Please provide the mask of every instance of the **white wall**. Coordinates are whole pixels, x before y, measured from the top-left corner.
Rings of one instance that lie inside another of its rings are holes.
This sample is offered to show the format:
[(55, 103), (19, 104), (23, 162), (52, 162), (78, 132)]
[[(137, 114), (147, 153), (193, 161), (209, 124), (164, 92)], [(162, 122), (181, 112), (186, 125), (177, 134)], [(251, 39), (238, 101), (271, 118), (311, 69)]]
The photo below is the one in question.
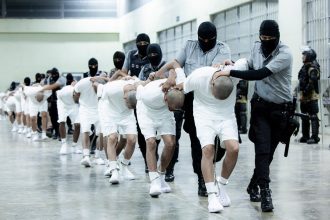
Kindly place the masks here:
[(87, 62), (92, 57), (98, 58), (99, 64), (99, 69), (107, 71), (113, 67), (112, 58), (114, 50), (122, 50), (122, 46), (119, 42), (119, 23), (117, 19), (97, 19), (93, 20), (69, 19), (56, 19), (58, 20), (46, 19), (43, 20), (37, 19), (28, 20), (24, 19), (4, 19), (0, 21), (0, 60), (1, 64), (0, 73), (1, 77), (0, 86), (0, 91), (6, 89), (11, 81), (22, 81), (25, 76), (29, 76), (33, 78), (36, 72), (45, 72), (52, 67), (56, 67), (62, 72), (82, 72), (88, 70)]
[[(121, 22), (120, 41), (123, 42), (134, 40), (139, 33), (144, 32), (148, 34), (152, 42), (156, 42), (157, 38), (157, 32), (192, 20), (197, 19), (197, 26), (204, 21), (210, 20), (210, 15), (228, 8), (230, 8), (252, 0), (179, 0), (154, 0), (138, 9), (121, 17)], [(179, 15), (179, 21), (176, 20)], [(219, 36), (220, 40), (221, 36)]]
[[(157, 38), (157, 32), (194, 19), (197, 19), (197, 26), (202, 22), (210, 19), (210, 15), (214, 14), (232, 7), (252, 1), (250, 0), (183, 0), (155, 0), (134, 11), (121, 17), (121, 25), (120, 38), (121, 42), (127, 42), (135, 39), (137, 34), (143, 32), (148, 33), (152, 42), (156, 42)], [(301, 62), (302, 29), (302, 0), (279, 0), (279, 15), (278, 19), (281, 35), (281, 40), (290, 47), (293, 55), (293, 81), (297, 81), (297, 75), (302, 63)], [(177, 16), (179, 16), (180, 20), (176, 21)], [(221, 41), (221, 36), (218, 37)]]
[(298, 80), (298, 73), (302, 65), (302, 60), (301, 47), (303, 44), (303, 39), (302, 16), (302, 0), (279, 0), (279, 23), (281, 35), (281, 40), (290, 47), (293, 57), (293, 67), (292, 76), (293, 85), (294, 87)]

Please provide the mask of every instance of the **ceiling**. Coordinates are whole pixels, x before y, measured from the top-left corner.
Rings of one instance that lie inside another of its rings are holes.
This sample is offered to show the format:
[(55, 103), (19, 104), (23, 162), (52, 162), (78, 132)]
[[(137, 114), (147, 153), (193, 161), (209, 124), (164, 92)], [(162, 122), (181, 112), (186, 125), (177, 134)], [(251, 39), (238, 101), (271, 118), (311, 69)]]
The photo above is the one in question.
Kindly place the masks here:
[(117, 17), (117, 0), (0, 0), (1, 4), (0, 5), (2, 18), (98, 18)]

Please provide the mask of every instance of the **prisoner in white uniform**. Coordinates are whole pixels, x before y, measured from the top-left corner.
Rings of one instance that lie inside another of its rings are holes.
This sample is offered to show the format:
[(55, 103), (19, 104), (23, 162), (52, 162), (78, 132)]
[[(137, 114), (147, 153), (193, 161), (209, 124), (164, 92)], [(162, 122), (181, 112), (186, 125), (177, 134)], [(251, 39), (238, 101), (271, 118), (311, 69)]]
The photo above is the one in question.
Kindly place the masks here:
[(29, 114), (31, 118), (32, 136), (32, 140), (36, 141), (40, 138), (37, 132), (37, 116), (38, 112), (40, 112), (42, 119), (42, 134), (41, 138), (42, 140), (47, 139), (46, 133), (47, 125), (47, 115), (48, 105), (47, 98), (51, 95), (50, 91), (41, 92), (42, 88), (43, 87), (37, 84), (33, 86), (25, 86), (24, 89), (25, 93), (29, 100)]
[(129, 162), (133, 154), (136, 142), (137, 130), (136, 125), (136, 121), (134, 115), (133, 109), (129, 109), (126, 103), (124, 98), (125, 94), (125, 88), (127, 88), (127, 85), (131, 85), (135, 83), (138, 79), (134, 80), (118, 80), (107, 83), (104, 87), (103, 92), (102, 99), (106, 100), (108, 104), (108, 108), (107, 113), (103, 115), (104, 129), (103, 134), (107, 137), (108, 141), (107, 148), (109, 163), (109, 170), (112, 174), (109, 182), (113, 184), (119, 183), (119, 176), (117, 162), (117, 149), (119, 140), (119, 134), (120, 136), (124, 135), (126, 138), (126, 145), (124, 153), (124, 157), (121, 161), (122, 167), (122, 172), (125, 179), (132, 180), (136, 178), (134, 176), (128, 168)]
[(67, 120), (67, 117), (69, 117), (71, 121), (74, 126), (73, 140), (71, 152), (74, 153), (78, 154), (82, 153), (80, 149), (77, 146), (77, 142), (79, 138), (80, 129), (79, 110), (79, 105), (74, 101), (73, 97), (73, 93), (74, 89), (73, 85), (69, 85), (65, 86), (61, 89), (56, 91), (57, 95), (57, 105), (58, 115), (59, 131), (61, 139), (62, 145), (60, 150), (60, 154), (63, 155), (67, 154), (69, 146), (66, 139), (66, 133), (65, 124)]
[[(234, 109), (236, 98), (236, 87), (239, 79), (226, 77), (224, 78), (217, 76), (217, 69), (212, 67), (202, 67), (192, 72), (187, 78), (183, 84), (184, 93), (194, 92), (193, 110), (196, 127), (197, 135), (200, 141), (202, 148), (202, 163), (201, 163), (203, 175), (209, 196), (209, 208), (215, 206), (222, 210), (224, 206), (230, 206), (230, 199), (227, 194), (224, 187), (228, 183), (228, 179), (234, 168), (237, 160), (239, 148), (238, 139), (238, 133), (236, 119)], [(213, 200), (218, 190), (214, 183), (214, 168), (213, 164), (214, 152), (214, 141), (217, 134), (221, 141), (221, 147), (226, 148), (226, 156), (223, 162), (219, 186), (220, 190), (218, 200)], [(247, 61), (242, 59), (237, 61), (234, 67), (228, 67), (226, 68), (247, 69)], [(217, 204), (212, 204), (216, 201)]]
[(80, 125), (82, 136), (83, 153), (83, 157), (80, 163), (86, 167), (91, 167), (90, 154), (90, 141), (89, 137), (90, 131), (91, 126), (94, 125), (96, 133), (99, 133), (100, 131), (98, 112), (97, 105), (98, 107), (98, 101), (95, 89), (94, 90), (91, 80), (91, 76), (86, 78), (82, 79), (74, 86), (74, 97), (77, 102), (79, 99), (79, 113)]
[[(138, 86), (137, 91), (137, 116), (141, 131), (146, 140), (147, 146), (147, 153), (146, 155), (150, 181), (151, 182), (149, 194), (152, 196), (157, 196), (163, 193), (171, 192), (171, 188), (165, 181), (165, 171), (173, 155), (175, 144), (175, 124), (174, 113), (172, 112), (183, 105), (184, 96), (182, 92), (176, 90), (170, 91), (165, 94), (162, 90), (161, 85), (168, 79), (159, 79), (161, 80), (156, 80), (149, 83), (144, 86)], [(164, 142), (164, 146), (159, 167), (160, 176), (157, 171), (157, 162), (155, 154), (156, 148), (156, 136), (161, 136)], [(176, 93), (181, 94), (181, 98), (182, 102), (180, 106), (172, 108), (172, 104), (169, 103), (168, 94), (170, 93)]]

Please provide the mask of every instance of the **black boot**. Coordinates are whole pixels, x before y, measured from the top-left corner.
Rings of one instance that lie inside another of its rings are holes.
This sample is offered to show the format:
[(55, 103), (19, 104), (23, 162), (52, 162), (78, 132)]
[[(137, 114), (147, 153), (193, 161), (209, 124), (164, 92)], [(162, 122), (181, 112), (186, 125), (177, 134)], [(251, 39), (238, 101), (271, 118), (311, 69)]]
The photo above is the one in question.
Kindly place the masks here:
[(262, 212), (272, 212), (273, 208), (274, 209), (271, 196), (271, 190), (268, 188), (261, 188), (260, 192), (261, 196), (261, 206)]
[(171, 168), (170, 170), (166, 170), (165, 177), (165, 181), (168, 182), (173, 182), (175, 177), (173, 173), (173, 171)]
[(301, 143), (307, 143), (307, 142), (309, 139), (309, 137), (306, 137), (302, 136), (299, 141)]
[(259, 191), (259, 187), (257, 185), (251, 186), (249, 185), (247, 189), (247, 191), (250, 196), (250, 201), (253, 202), (259, 202), (261, 201), (261, 197)]
[(199, 176), (198, 179), (198, 195), (201, 196), (206, 197), (208, 196), (207, 191), (204, 180), (202, 176)]
[(318, 115), (313, 115), (312, 114), (311, 119), (312, 135), (310, 139), (307, 140), (307, 144), (317, 144), (320, 140), (319, 136), (318, 138), (319, 130), (319, 120), (317, 116)]
[(300, 140), (298, 141), (301, 143), (307, 143), (307, 141), (310, 137), (310, 124), (309, 119), (302, 119), (302, 136)]
[(320, 140), (321, 139), (317, 136), (311, 136), (311, 138), (307, 140), (307, 144), (317, 144)]

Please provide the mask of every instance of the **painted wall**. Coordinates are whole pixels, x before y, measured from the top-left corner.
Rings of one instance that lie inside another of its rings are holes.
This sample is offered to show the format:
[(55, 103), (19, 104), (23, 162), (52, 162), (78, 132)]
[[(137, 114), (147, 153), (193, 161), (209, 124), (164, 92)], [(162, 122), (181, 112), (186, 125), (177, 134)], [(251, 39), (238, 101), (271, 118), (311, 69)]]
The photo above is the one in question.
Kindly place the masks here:
[[(290, 47), (291, 51), (293, 55), (293, 68), (292, 75), (293, 87), (295, 86), (298, 80), (298, 73), (302, 65), (302, 61), (301, 48), (303, 44), (303, 39), (302, 16), (302, 0), (289, 0), (291, 1), (283, 0), (279, 0), (279, 23), (281, 35), (281, 40)], [(292, 15), (294, 9), (294, 17)]]
[(251, 1), (251, 0), (210, 0), (154, 0), (138, 9), (121, 17), (121, 32), (120, 38), (121, 42), (127, 42), (135, 39), (137, 35), (142, 32), (148, 33), (152, 42), (157, 41), (157, 32), (192, 20), (197, 19), (197, 26), (204, 21), (210, 20), (210, 15), (223, 10), (229, 8)]
[(112, 19), (81, 20), (71, 19), (73, 20), (61, 19), (56, 20), (46, 19), (42, 20), (38, 19), (29, 20), (23, 19), (5, 19), (0, 21), (0, 61), (1, 65), (0, 72), (1, 77), (0, 86), (0, 90), (6, 89), (11, 81), (22, 81), (25, 76), (34, 78), (35, 72), (45, 72), (53, 67), (57, 67), (62, 72), (84, 72), (88, 70), (88, 60), (92, 57), (98, 58), (99, 63), (99, 69), (108, 71), (113, 67), (112, 58), (114, 50), (122, 50), (122, 46), (119, 42), (119, 36), (118, 19)]
[[(70, 72), (68, 71), (78, 72), (87, 70), (87, 62), (90, 57), (96, 57), (99, 61), (100, 69), (108, 71), (112, 66), (112, 55), (115, 50), (122, 50), (122, 43), (134, 40), (138, 33), (145, 32), (149, 34), (152, 42), (157, 41), (157, 32), (195, 19), (197, 20), (197, 25), (206, 20), (210, 20), (211, 15), (223, 10), (252, 1), (250, 0), (167, 0), (154, 0), (140, 8), (117, 19), (46, 19), (34, 19), (30, 20), (22, 19), (0, 19), (0, 61), (1, 65), (0, 72), (2, 79), (0, 83), (0, 90), (6, 88), (10, 81), (20, 79), (27, 75), (32, 76), (37, 72), (43, 72), (55, 66), (61, 71)], [(302, 26), (301, 10), (295, 10), (295, 16), (292, 16), (292, 9), (301, 9), (301, 0), (279, 0), (279, 22), (281, 33), (281, 40), (290, 46), (294, 57), (293, 72), (293, 80), (296, 80), (301, 64)]]
[[(122, 23), (121, 24), (120, 38), (121, 42), (127, 42), (133, 40), (138, 33), (145, 32), (149, 34), (151, 41), (155, 42), (157, 39), (157, 32), (194, 19), (197, 19), (197, 25), (204, 21), (209, 20), (211, 15), (226, 9), (249, 2), (249, 0), (216, 0), (218, 1), (210, 0), (155, 0), (136, 10), (126, 15), (121, 18)], [(302, 27), (302, 0), (279, 0), (279, 15), (278, 20), (281, 33), (281, 40), (290, 47), (294, 57), (292, 77), (293, 81), (296, 81), (298, 72), (301, 66)], [(294, 9), (294, 16), (291, 15)], [(176, 21), (178, 17), (180, 21)], [(220, 35), (218, 39), (222, 39)]]

